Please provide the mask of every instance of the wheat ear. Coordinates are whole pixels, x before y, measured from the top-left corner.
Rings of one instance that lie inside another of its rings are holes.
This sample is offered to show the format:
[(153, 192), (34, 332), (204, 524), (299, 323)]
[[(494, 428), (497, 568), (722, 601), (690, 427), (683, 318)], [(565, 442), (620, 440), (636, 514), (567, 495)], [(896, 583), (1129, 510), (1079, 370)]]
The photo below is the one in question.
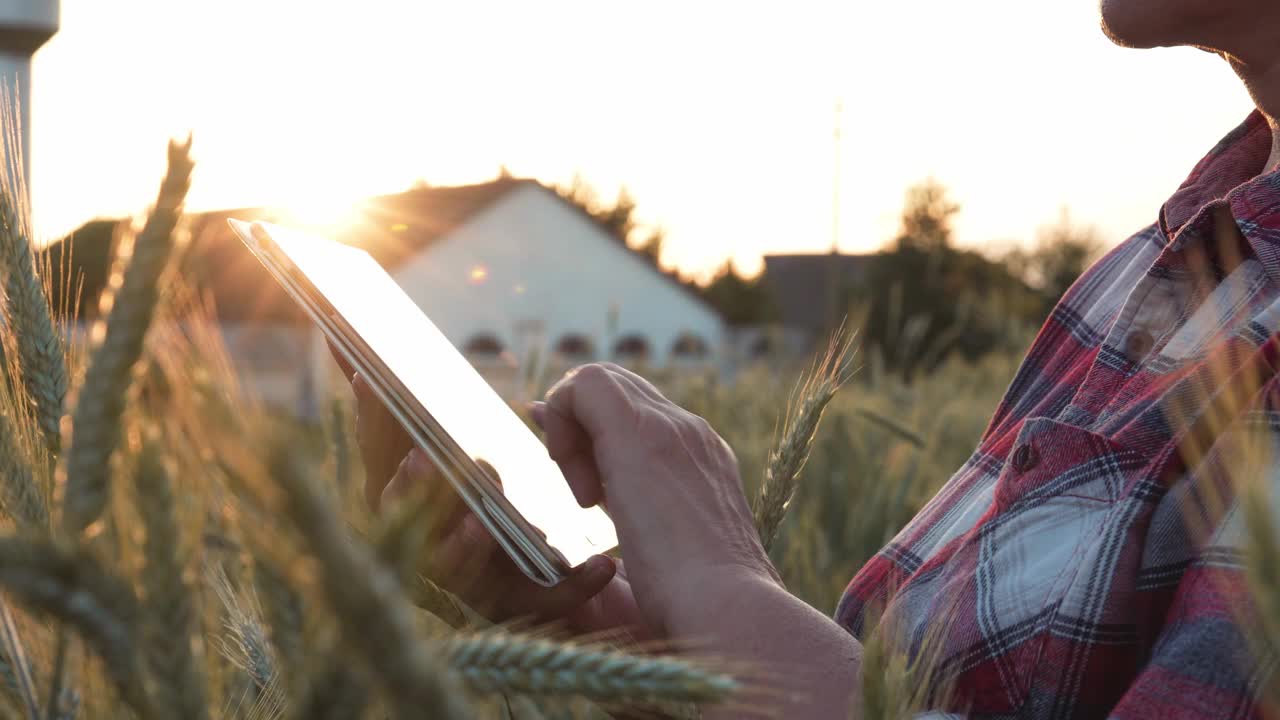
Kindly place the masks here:
[(144, 337), (156, 308), (158, 283), (174, 242), (174, 233), (189, 184), (192, 167), (189, 137), (185, 144), (170, 142), (167, 172), (159, 191), (157, 201), (136, 241), (126, 266), (119, 260), (102, 305), (109, 306), (105, 323), (94, 328), (95, 346), (74, 408), (71, 443), (67, 455), (63, 487), (63, 525), (71, 533), (79, 533), (101, 515), (109, 500), (109, 460), (120, 439), (121, 419), (133, 369), (141, 354)]
[(36, 481), (31, 460), (23, 451), (17, 428), (11, 416), (0, 410), (0, 504), (20, 527), (31, 529), (45, 529), (49, 528), (48, 507)]
[(600, 645), (578, 645), (496, 631), (451, 637), (446, 643), (450, 665), (474, 689), (492, 692), (574, 695), (605, 701), (717, 702), (723, 700), (738, 688), (738, 683), (728, 676), (714, 673), (682, 660), (670, 657), (634, 655)]
[(60, 424), (68, 385), (64, 341), (53, 319), (49, 297), (44, 284), (39, 277), (27, 223), (20, 214), (10, 189), (0, 190), (0, 251), (3, 255), (6, 274), (5, 285), (7, 320), (10, 330), (16, 337), (17, 357), (26, 397), (34, 405), (36, 421), (51, 452), (57, 453), (60, 441)]
[(218, 638), (219, 649), (230, 662), (245, 673), (259, 696), (268, 692), (275, 684), (275, 664), (271, 649), (259, 615), (256, 599), (252, 596), (246, 596), (236, 589), (221, 566), (210, 564), (206, 568), (207, 582), (221, 602), (224, 612), (223, 628), (226, 632)]
[(136, 599), (128, 585), (106, 571), (84, 551), (64, 547), (49, 540), (14, 536), (0, 537), (0, 584), (32, 610), (52, 616), (74, 629), (102, 659), (104, 667), (126, 703), (144, 720), (159, 717), (147, 691), (136, 641), (138, 626), (138, 608)]
[(157, 698), (161, 707), (175, 716), (197, 720), (208, 717), (201, 662), (193, 652), (192, 640), (196, 617), (193, 590), (187, 582), (187, 566), (183, 554), (171, 479), (155, 440), (146, 441), (139, 455), (135, 481), (139, 514), (145, 526), (146, 538), (141, 583), (144, 589), (144, 607), (149, 619), (145, 626), (144, 640), (151, 671), (157, 682)]
[(304, 637), (304, 617), (302, 601), (279, 570), (259, 553), (255, 553), (253, 566), (256, 594), (263, 606), (268, 639), (274, 648), (286, 690), (292, 693), (298, 692), (297, 677), (305, 660)]
[(767, 552), (772, 547), (789, 505), (798, 487), (800, 474), (813, 446), (815, 435), (825, 409), (851, 373), (853, 335), (836, 334), (825, 353), (801, 382), (794, 393), (779, 440), (770, 452), (764, 478), (752, 508), (756, 526), (763, 546)]
[(461, 695), (452, 687), (445, 665), (417, 630), (412, 607), (403, 594), (393, 574), (383, 567), (366, 546), (352, 542), (343, 531), (344, 526), (328, 496), (317, 489), (296, 459), (279, 454), (273, 461), (273, 475), (284, 495), (288, 513), (320, 565), (321, 588), (340, 623), (343, 644), (363, 657), (385, 689), (395, 712), (444, 719), (470, 717)]

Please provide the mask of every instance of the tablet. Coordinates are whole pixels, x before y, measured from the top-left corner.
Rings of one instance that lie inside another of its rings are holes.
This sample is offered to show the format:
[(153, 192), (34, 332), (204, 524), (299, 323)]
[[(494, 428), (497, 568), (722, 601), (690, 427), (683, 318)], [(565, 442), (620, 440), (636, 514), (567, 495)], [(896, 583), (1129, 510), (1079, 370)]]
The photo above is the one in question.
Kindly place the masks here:
[(368, 253), (359, 248), (277, 225), (229, 219), (234, 232), (316, 324), (329, 341), (361, 375), (419, 448), (428, 456), (513, 561), (531, 580), (548, 587), (562, 581), (572, 567), (617, 545), (615, 527), (601, 507), (580, 508), (560, 470), (538, 438), (388, 274)]

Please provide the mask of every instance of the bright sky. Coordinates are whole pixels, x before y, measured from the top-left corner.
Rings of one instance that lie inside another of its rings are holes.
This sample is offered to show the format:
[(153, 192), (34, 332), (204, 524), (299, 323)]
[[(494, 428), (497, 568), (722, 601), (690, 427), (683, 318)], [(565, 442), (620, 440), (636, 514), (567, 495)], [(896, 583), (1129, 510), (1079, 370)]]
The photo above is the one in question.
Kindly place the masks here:
[(669, 229), (666, 263), (704, 274), (731, 256), (752, 271), (763, 253), (822, 250), (831, 244), (834, 105), (844, 99), (839, 247), (847, 251), (869, 250), (893, 237), (905, 187), (931, 174), (949, 186), (964, 208), (957, 230), (960, 242), (973, 245), (1029, 239), (1066, 204), (1113, 243), (1148, 222), (1201, 155), (1245, 116), (1251, 104), (1223, 62), (1194, 50), (1133, 51), (1113, 48), (1098, 30), (1094, 0), (1030, 2), (1026, 0), (847, 2), (469, 2), (222, 0), (62, 0), (62, 29), (36, 56), (33, 72), (32, 192), (38, 233), (54, 238), (92, 217), (135, 213), (150, 204), (163, 168), (165, 139), (193, 130), (199, 165), (188, 205), (195, 210), (278, 203), (322, 210), (365, 195), (402, 190), (418, 178), (444, 185), (490, 179), (503, 163), (516, 174), (561, 183), (578, 171), (609, 195), (625, 182), (638, 201), (642, 218)]

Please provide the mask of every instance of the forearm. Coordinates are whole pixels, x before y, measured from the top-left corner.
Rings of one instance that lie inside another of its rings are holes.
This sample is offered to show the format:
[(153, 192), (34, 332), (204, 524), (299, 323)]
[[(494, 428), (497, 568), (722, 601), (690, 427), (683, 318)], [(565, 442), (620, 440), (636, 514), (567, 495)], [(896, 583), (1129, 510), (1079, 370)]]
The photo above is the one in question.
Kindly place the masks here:
[[(748, 667), (751, 678), (764, 683), (767, 693), (763, 701), (752, 697), (752, 702), (778, 703), (769, 709), (776, 717), (861, 719), (861, 675), (862, 647), (850, 634), (827, 617), (766, 578), (747, 576), (724, 583), (709, 582), (703, 586), (716, 589), (682, 617), (672, 618), (668, 630), (673, 638), (692, 638), (712, 656), (725, 659), (735, 667)], [(707, 709), (704, 718), (740, 717), (741, 707), (734, 709), (731, 704), (726, 710)]]

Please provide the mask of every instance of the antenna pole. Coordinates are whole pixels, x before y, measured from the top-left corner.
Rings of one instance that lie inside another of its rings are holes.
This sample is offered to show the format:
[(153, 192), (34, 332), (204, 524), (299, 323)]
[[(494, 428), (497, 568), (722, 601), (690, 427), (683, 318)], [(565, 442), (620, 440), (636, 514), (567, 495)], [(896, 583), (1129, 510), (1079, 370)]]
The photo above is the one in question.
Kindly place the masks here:
[(840, 230), (841, 171), (842, 159), (841, 155), (843, 102), (840, 97), (835, 102), (834, 117), (833, 142), (832, 234), (831, 243), (831, 251), (834, 255), (839, 250)]

